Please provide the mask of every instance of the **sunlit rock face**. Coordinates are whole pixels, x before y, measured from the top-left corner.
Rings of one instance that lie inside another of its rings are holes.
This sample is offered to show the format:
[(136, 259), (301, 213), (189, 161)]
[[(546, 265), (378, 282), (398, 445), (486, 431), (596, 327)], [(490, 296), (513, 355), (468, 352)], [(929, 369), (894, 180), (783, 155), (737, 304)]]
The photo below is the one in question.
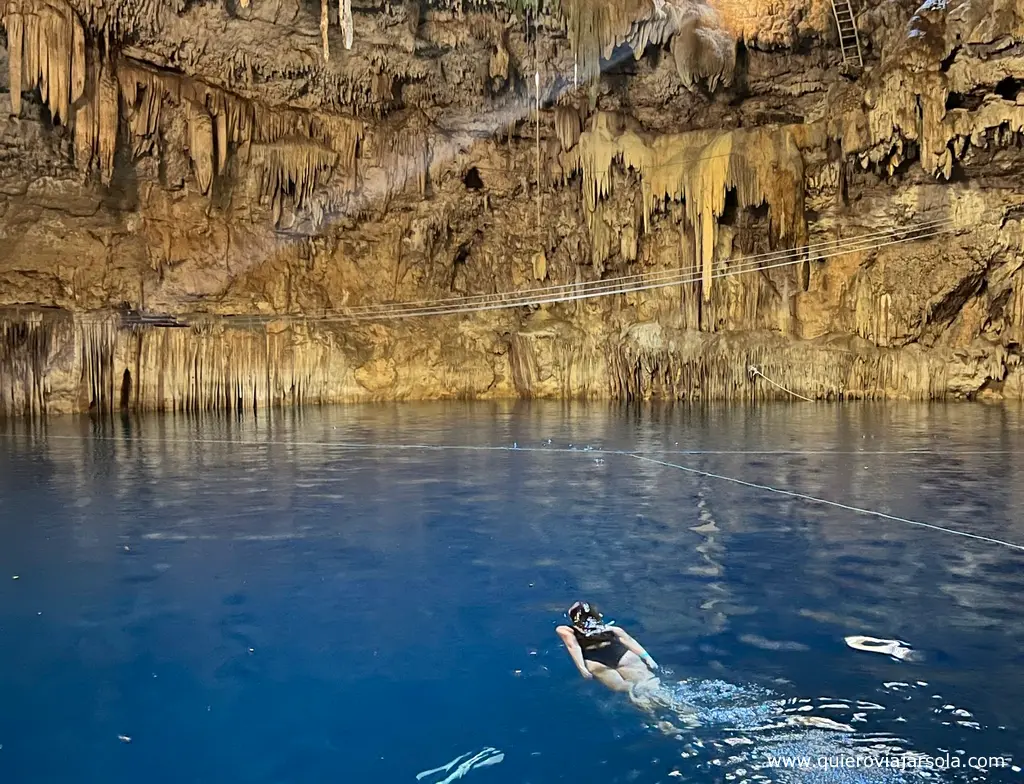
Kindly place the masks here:
[(754, 400), (792, 392), (810, 398), (1022, 398), (1024, 327), (1024, 5), (1008, 0), (856, 3), (862, 69), (843, 64), (833, 6), (812, 0), (617, 0), (428, 0), (304, 3), (286, 0), (8, 0), (2, 3), (0, 183), (0, 415), (69, 411), (253, 409), (371, 399), (549, 397)]

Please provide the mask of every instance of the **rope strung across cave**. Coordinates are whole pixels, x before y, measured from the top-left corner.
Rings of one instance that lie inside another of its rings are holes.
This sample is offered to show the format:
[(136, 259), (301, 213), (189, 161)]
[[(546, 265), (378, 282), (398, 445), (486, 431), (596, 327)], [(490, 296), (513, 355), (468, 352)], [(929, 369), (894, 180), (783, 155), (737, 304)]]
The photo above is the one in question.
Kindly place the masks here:
[[(160, 443), (212, 444), (235, 446), (267, 447), (277, 445), (294, 447), (309, 446), (355, 451), (372, 449), (433, 451), (452, 450), (478, 451), (574, 453), (592, 456), (623, 456), (704, 477), (733, 483), (738, 485), (837, 508), (863, 515), (870, 516), (1024, 551), (1024, 545), (996, 538), (915, 520), (768, 485), (756, 483), (655, 458), (651, 454), (721, 455), (822, 455), (837, 454), (950, 455), (947, 450), (866, 451), (804, 450), (787, 451), (725, 450), (646, 450), (646, 453), (637, 451), (545, 446), (544, 447), (479, 445), (415, 444), (340, 442), (271, 441), (261, 442), (226, 439), (187, 439), (92, 436), (88, 438), (79, 436), (65, 436), (46, 434), (45, 440), (142, 442), (154, 440)], [(985, 450), (984, 455), (1017, 454), (1014, 450)], [(14, 439), (17, 434), (0, 433), (0, 438)], [(957, 452), (958, 456), (975, 452)]]
[(751, 365), (747, 368), (752, 382), (758, 377), (762, 378), (771, 385), (796, 398), (809, 402), (814, 402), (814, 401), (787, 388), (769, 378), (754, 365)]
[[(594, 281), (491, 294), (391, 304), (384, 303), (352, 307), (338, 312), (315, 315), (294, 316), (286, 314), (262, 315), (239, 315), (199, 314), (174, 318), (176, 326), (184, 327), (217, 321), (240, 327), (261, 326), (271, 322), (337, 324), (397, 320), (418, 317), (456, 315), (560, 303), (702, 283), (702, 274), (681, 273), (677, 270), (665, 270), (660, 272)], [(812, 261), (821, 261), (851, 253), (869, 251), (958, 231), (960, 227), (950, 219), (942, 219), (903, 229), (890, 229), (833, 242), (823, 242), (731, 260), (729, 267), (712, 274), (717, 279), (782, 268)], [(109, 317), (85, 316), (79, 322), (106, 321)]]
[[(224, 438), (182, 439), (161, 437), (159, 442), (254, 447), (283, 446), (296, 447), (314, 447), (321, 450), (334, 449), (344, 451), (370, 450), (421, 451), (517, 452), (560, 453), (581, 453), (598, 456), (640, 454), (636, 452), (570, 445), (566, 447), (550, 445), (539, 446), (513, 445), (438, 444), (416, 443), (344, 441), (250, 441)], [(681, 449), (645, 449), (643, 455), (732, 456), (750, 455), (776, 457), (835, 456), (946, 456), (961, 457), (1001, 456), (1021, 454), (1019, 450), (958, 450), (940, 449), (870, 450), (838, 450), (832, 449), (810, 450), (692, 450)], [(122, 437), (100, 436), (89, 436), (93, 440), (108, 442), (112, 441), (136, 443), (151, 440), (132, 436)], [(83, 437), (47, 433), (44, 439), (73, 441), (82, 441)], [(0, 439), (12, 440), (29, 435), (25, 433), (0, 432)]]
[[(702, 273), (681, 273), (676, 269), (580, 283), (566, 284), (510, 292), (392, 304), (384, 303), (350, 307), (340, 311), (315, 315), (294, 316), (289, 314), (247, 315), (196, 314), (185, 316), (142, 316), (131, 322), (143, 326), (186, 327), (216, 321), (239, 327), (262, 326), (271, 322), (312, 323), (355, 323), (369, 321), (399, 320), (416, 317), (455, 315), (569, 302), (702, 283)], [(881, 230), (834, 242), (820, 242), (794, 248), (730, 260), (728, 268), (713, 273), (714, 278), (719, 279), (791, 266), (926, 239), (957, 231), (961, 228), (951, 219), (940, 219), (901, 229)], [(86, 315), (77, 318), (79, 323), (107, 323), (111, 315)], [(14, 312), (21, 310), (21, 306), (14, 306)]]
[[(365, 321), (400, 320), (415, 317), (457, 315), (538, 305), (570, 302), (618, 294), (626, 294), (699, 283), (703, 280), (702, 274), (683, 274), (672, 270), (642, 276), (628, 284), (610, 281), (597, 281), (590, 284), (571, 284), (543, 289), (535, 296), (523, 296), (522, 292), (477, 295), (478, 299), (466, 298), (447, 305), (441, 300), (420, 305), (405, 303), (391, 307), (384, 305), (368, 306), (363, 312), (353, 309), (333, 314), (296, 317), (284, 315), (222, 317), (234, 324), (256, 326), (272, 321), (308, 323), (351, 323)], [(816, 254), (815, 260), (823, 260), (851, 253), (872, 250), (942, 235), (960, 229), (953, 221), (943, 221), (922, 230), (917, 228), (902, 236), (890, 231), (881, 235), (888, 238), (880, 242), (866, 242), (859, 237), (832, 245), (833, 251)], [(814, 246), (803, 247), (752, 257), (742, 257), (737, 265), (712, 275), (716, 279), (786, 267), (807, 262), (806, 252)], [(769, 263), (750, 261), (761, 258)], [(817, 247), (828, 247), (821, 242)]]
[(1024, 551), (1024, 545), (986, 536), (888, 514), (883, 512), (853, 506), (797, 492), (757, 483), (750, 482), (726, 475), (714, 473), (653, 458), (637, 453), (628, 453), (631, 458), (676, 469), (689, 473), (709, 478), (721, 480), (748, 487), (830, 506), (864, 515), (868, 515), (963, 537), (1000, 545), (1013, 549)]
[[(559, 284), (514, 291), (452, 297), (438, 299), (350, 306), (345, 309), (345, 315), (378, 312), (383, 308), (433, 307), (451, 304), (466, 306), (488, 302), (496, 297), (536, 295), (553, 295), (560, 292), (575, 293), (591, 290), (603, 291), (608, 287), (636, 282), (656, 282), (660, 280), (677, 280), (681, 274), (676, 268), (657, 272), (635, 274), (569, 284)], [(907, 235), (907, 240), (931, 238), (931, 232), (941, 229), (956, 229), (952, 219), (944, 218), (929, 221), (904, 229), (884, 229), (834, 241), (822, 241), (803, 246), (730, 259), (731, 270), (742, 269), (756, 261), (772, 262), (798, 256), (795, 262), (828, 258), (824, 253), (839, 251), (846, 253), (862, 250), (870, 250), (881, 246), (870, 244), (860, 247), (871, 240), (894, 238), (902, 232), (911, 233), (915, 232), (924, 233), (911, 237)], [(679, 283), (696, 281), (679, 279)], [(618, 290), (607, 289), (612, 294)]]

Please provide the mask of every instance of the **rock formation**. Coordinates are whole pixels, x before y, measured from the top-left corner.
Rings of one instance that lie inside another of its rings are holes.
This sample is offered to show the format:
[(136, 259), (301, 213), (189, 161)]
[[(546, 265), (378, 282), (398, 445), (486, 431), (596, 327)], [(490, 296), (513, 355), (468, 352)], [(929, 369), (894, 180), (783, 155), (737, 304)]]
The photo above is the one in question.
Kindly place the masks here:
[(814, 0), (375, 0), (310, 3), (275, 0), (0, 0), (5, 63), (0, 71), (0, 416), (71, 411), (251, 409), (354, 400), (525, 396), (757, 400), (786, 396), (751, 368), (801, 396), (824, 398), (1024, 398), (1024, 89), (1024, 5), (1017, 0), (854, 2), (864, 68), (844, 70), (833, 6)]

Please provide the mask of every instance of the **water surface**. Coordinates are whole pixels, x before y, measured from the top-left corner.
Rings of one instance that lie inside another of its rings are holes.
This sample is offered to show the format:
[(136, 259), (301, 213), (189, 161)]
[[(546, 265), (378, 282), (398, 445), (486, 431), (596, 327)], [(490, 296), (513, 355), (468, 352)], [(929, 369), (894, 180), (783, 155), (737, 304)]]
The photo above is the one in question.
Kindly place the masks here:
[[(656, 409), (533, 403), (355, 406), (251, 418), (133, 418), (104, 423), (83, 418), (0, 424), (0, 782), (416, 782), (416, 774), (489, 747), (505, 755), (497, 764), (468, 770), (463, 781), (488, 784), (557, 782), (879, 781), (1020, 781), (1011, 769), (981, 771), (786, 770), (768, 767), (768, 753), (823, 756), (890, 749), (894, 757), (1003, 755), (1024, 759), (1020, 705), (1024, 702), (1024, 552), (738, 485), (618, 453), (635, 451), (665, 462), (1024, 544), (1024, 466), (1020, 411), (976, 406), (773, 405), (758, 408)], [(642, 641), (665, 668), (673, 697), (700, 726), (686, 728), (672, 709), (649, 716), (578, 675), (552, 632), (571, 600), (588, 597)], [(907, 641), (923, 657), (914, 663), (852, 650), (842, 640), (856, 634)], [(851, 731), (812, 726), (825, 718)]]

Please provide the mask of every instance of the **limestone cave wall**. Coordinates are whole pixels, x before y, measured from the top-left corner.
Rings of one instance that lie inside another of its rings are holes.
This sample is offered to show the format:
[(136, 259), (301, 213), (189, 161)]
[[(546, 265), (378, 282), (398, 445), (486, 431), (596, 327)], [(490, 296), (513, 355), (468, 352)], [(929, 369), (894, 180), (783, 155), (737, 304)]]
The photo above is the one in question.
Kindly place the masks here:
[(2, 0), (0, 104), (0, 415), (75, 411), (231, 409), (375, 399), (503, 397), (586, 397), (754, 400), (785, 395), (750, 369), (809, 399), (1024, 397), (1024, 2), (1010, 0), (854, 1), (863, 65), (844, 63), (832, 5), (815, 0), (546, 0), (217, 0)]

